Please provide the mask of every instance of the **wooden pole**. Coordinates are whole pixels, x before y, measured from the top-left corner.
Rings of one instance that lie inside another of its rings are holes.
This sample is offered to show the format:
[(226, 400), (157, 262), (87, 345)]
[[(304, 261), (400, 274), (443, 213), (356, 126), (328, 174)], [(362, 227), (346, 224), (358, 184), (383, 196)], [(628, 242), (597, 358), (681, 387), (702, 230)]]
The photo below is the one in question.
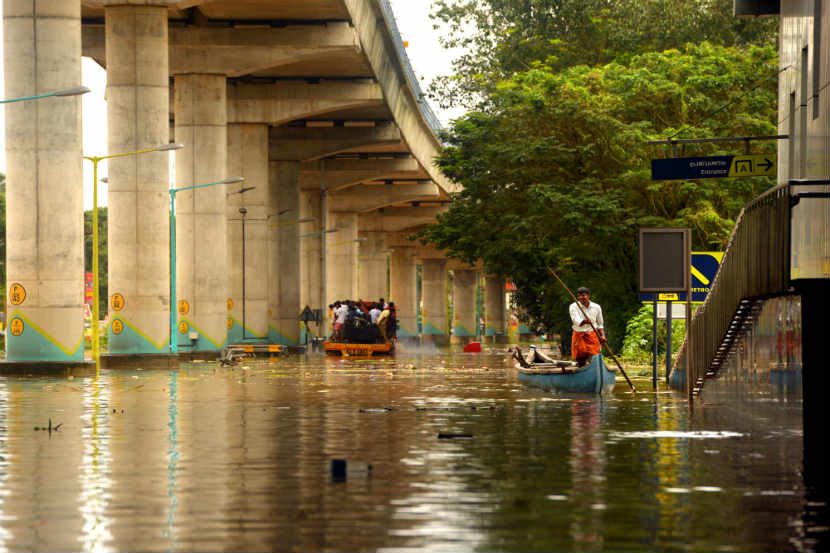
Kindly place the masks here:
[[(576, 297), (567, 286), (551, 268), (547, 266), (547, 268), (556, 279), (565, 289), (588, 321), (601, 343), (600, 336), (596, 328), (587, 315)], [(610, 355), (617, 365), (630, 387), (633, 393), (636, 393), (636, 389), (625, 372), (621, 364), (606, 342), (604, 345)]]

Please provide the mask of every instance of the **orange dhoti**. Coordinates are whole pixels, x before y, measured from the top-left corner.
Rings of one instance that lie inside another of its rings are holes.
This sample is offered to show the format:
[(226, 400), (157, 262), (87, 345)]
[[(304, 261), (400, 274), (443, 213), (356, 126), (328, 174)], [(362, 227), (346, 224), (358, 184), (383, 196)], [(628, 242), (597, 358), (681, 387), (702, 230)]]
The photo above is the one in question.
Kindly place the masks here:
[(576, 360), (592, 356), (601, 353), (601, 345), (596, 333), (592, 331), (588, 332), (578, 332), (574, 331), (572, 334), (572, 358)]

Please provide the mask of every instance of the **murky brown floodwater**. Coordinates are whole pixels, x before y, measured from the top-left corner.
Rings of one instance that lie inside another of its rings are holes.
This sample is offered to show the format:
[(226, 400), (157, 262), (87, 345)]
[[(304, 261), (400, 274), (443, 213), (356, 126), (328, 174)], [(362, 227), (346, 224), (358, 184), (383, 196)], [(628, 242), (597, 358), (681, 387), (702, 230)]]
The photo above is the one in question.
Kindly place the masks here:
[[(229, 369), (206, 363), (185, 364), (177, 371), (130, 370), (76, 378), (0, 377), (0, 550), (237, 551), (470, 551), (782, 551), (808, 548), (811, 528), (805, 518), (800, 407), (773, 401), (766, 416), (745, 417), (725, 404), (703, 406), (691, 418), (685, 401), (673, 392), (630, 394), (622, 381), (611, 398), (559, 397), (520, 385), (505, 354), (399, 354), (396, 359), (326, 359), (318, 355), (248, 363)], [(331, 461), (347, 459), (346, 481), (332, 478)], [(438, 433), (470, 434), (466, 439), (438, 439)], [(651, 389), (645, 379), (637, 387)]]

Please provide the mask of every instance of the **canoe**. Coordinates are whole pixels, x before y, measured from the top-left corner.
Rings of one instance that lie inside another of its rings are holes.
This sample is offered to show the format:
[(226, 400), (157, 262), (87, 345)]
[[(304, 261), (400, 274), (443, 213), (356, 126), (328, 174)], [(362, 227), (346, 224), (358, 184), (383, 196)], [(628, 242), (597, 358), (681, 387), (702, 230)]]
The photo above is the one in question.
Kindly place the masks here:
[(614, 388), (616, 381), (616, 370), (606, 365), (602, 355), (598, 354), (592, 357), (589, 363), (581, 368), (570, 362), (553, 360), (540, 355), (534, 350), (524, 359), (525, 363), (517, 364), (519, 380), (528, 385), (558, 392), (603, 395), (610, 393)]

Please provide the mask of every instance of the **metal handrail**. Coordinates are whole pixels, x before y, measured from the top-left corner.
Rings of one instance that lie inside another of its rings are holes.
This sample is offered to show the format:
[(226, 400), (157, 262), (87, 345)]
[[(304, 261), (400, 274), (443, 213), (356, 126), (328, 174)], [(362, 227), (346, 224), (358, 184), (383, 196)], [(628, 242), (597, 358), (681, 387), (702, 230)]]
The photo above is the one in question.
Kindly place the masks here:
[(377, 0), (379, 4), (385, 22), (392, 38), (392, 42), (406, 81), (417, 103), (422, 116), (437, 137), (443, 126), (427, 101), (426, 96), (421, 88), (405, 49), (401, 35), (389, 0)]
[[(729, 239), (721, 265), (705, 301), (697, 310), (673, 364), (674, 370), (685, 366), (688, 372), (687, 391), (691, 397), (700, 390), (706, 377), (715, 375), (729, 346), (734, 340), (743, 321), (750, 312), (749, 308), (755, 300), (788, 294), (790, 285), (790, 188), (788, 184), (782, 184), (771, 189), (754, 200), (741, 211)], [(691, 339), (691, 355), (687, 356), (686, 346), (689, 335)]]

